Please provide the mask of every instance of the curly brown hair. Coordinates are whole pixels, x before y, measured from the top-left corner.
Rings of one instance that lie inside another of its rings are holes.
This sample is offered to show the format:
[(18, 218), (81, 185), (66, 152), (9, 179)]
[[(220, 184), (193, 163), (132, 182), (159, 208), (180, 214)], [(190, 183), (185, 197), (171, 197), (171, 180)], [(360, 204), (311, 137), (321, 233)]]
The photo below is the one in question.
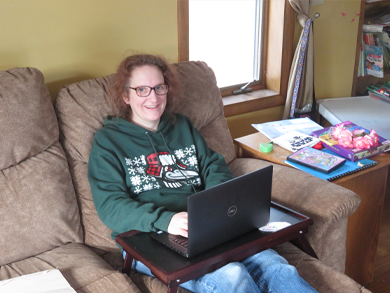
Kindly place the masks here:
[[(162, 56), (145, 54), (130, 55), (120, 63), (113, 81), (111, 90), (108, 97), (111, 103), (112, 111), (112, 115), (115, 117), (119, 117), (127, 119), (131, 116), (131, 109), (129, 105), (125, 103), (124, 96), (128, 96), (129, 92), (130, 77), (134, 69), (145, 65), (154, 66), (161, 70), (165, 83), (169, 85), (169, 92), (167, 98), (167, 106), (173, 104), (173, 94), (178, 88), (177, 74), (174, 67)], [(165, 113), (167, 110), (166, 106)]]

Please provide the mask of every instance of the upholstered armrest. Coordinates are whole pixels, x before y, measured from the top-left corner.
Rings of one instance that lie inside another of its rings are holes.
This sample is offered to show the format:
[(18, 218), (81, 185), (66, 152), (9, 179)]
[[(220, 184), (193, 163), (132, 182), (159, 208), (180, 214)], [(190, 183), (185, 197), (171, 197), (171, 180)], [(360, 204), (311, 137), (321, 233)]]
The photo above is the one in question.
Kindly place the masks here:
[(355, 212), (360, 203), (360, 199), (354, 192), (296, 169), (280, 165), (257, 159), (245, 158), (239, 158), (232, 161), (229, 166), (236, 177), (271, 164), (274, 165), (272, 197), (273, 201), (306, 215), (312, 218), (314, 223), (309, 229), (307, 237), (317, 255), (321, 261), (341, 272), (344, 272), (346, 255), (346, 237), (348, 217)]
[(351, 278), (318, 260), (306, 254), (290, 243), (285, 243), (274, 248), (274, 250), (287, 259), (290, 264), (296, 267), (300, 276), (304, 279), (314, 288), (319, 292), (333, 293), (337, 293), (341, 292), (346, 293), (369, 293), (370, 291), (365, 289)]

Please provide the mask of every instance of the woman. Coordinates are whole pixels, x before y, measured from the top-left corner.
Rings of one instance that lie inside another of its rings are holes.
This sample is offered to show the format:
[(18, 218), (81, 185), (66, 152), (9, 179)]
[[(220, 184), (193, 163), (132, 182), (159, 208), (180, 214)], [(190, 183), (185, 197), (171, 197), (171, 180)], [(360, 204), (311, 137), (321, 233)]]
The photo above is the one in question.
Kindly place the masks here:
[[(178, 87), (173, 67), (160, 57), (149, 55), (135, 55), (127, 58), (120, 64), (114, 83), (114, 92), (110, 97), (116, 110), (114, 116), (105, 118), (104, 126), (95, 135), (88, 166), (88, 174), (94, 201), (100, 219), (113, 231), (112, 236), (131, 230), (136, 230), (148, 232), (160, 230), (187, 237), (187, 197), (194, 192), (209, 188), (233, 178), (222, 156), (208, 148), (202, 137), (187, 118), (181, 115), (169, 113), (166, 107), (173, 95), (167, 96), (169, 90), (176, 91)], [(315, 292), (298, 274), (295, 268), (273, 250), (266, 250), (238, 263), (232, 263), (200, 278), (182, 284), (181, 286), (194, 292)], [(151, 275), (150, 270), (140, 262), (134, 261), (133, 269), (141, 273)]]

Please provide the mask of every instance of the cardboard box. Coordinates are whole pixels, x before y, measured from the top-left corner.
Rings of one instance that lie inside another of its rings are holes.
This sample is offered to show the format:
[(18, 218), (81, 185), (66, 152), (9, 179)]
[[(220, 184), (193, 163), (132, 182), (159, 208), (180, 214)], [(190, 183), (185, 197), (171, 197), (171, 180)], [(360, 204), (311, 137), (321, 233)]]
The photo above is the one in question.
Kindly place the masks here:
[[(349, 148), (343, 147), (337, 144), (330, 145), (323, 143), (324, 146), (339, 155), (348, 159), (352, 161), (356, 161), (383, 153), (385, 151), (390, 150), (390, 140), (384, 138), (379, 136), (379, 142), (378, 146), (372, 147), (369, 149), (359, 149)], [(321, 135), (332, 134), (334, 127), (343, 124), (345, 128), (347, 128), (352, 131), (359, 129), (364, 129), (368, 135), (370, 131), (353, 123), (349, 121), (346, 121), (341, 123), (319, 130), (312, 132), (312, 136), (318, 137), (318, 139)]]

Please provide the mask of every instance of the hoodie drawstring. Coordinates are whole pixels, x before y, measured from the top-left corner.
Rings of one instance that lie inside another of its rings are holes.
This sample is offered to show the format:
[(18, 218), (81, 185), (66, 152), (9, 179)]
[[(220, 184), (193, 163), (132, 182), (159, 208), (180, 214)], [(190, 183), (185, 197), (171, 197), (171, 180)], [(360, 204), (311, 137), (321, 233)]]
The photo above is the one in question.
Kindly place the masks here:
[(158, 161), (158, 164), (161, 165), (161, 164), (158, 154), (151, 138), (148, 132), (145, 132), (145, 133), (149, 140), (155, 153), (156, 157)]

